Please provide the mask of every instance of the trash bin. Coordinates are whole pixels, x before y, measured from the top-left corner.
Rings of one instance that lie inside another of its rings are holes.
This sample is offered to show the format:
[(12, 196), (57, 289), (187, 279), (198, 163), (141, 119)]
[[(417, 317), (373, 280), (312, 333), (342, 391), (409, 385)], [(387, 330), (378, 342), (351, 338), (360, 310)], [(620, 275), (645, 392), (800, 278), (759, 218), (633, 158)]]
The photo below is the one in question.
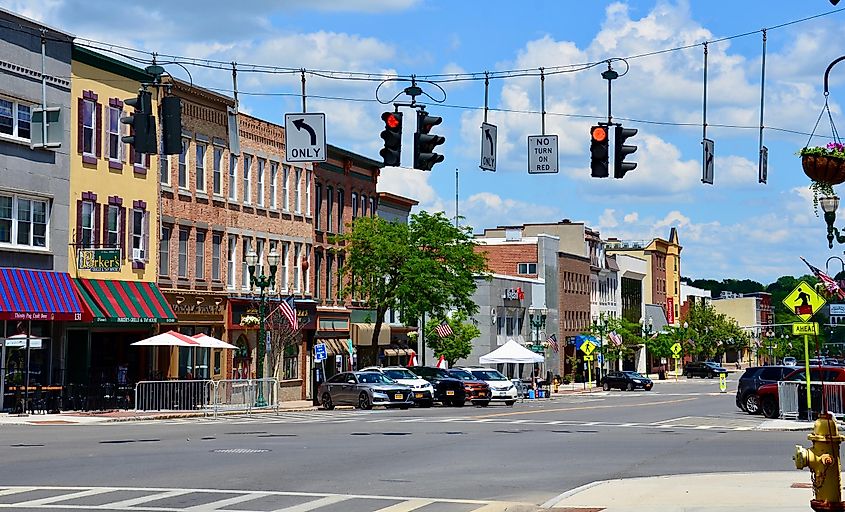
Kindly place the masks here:
[(658, 369), (658, 376), (659, 380), (666, 380), (666, 373), (664, 369), (662, 367), (659, 371)]
[(528, 392), (528, 398), (531, 399), (535, 399), (535, 391), (532, 389), (531, 388)]

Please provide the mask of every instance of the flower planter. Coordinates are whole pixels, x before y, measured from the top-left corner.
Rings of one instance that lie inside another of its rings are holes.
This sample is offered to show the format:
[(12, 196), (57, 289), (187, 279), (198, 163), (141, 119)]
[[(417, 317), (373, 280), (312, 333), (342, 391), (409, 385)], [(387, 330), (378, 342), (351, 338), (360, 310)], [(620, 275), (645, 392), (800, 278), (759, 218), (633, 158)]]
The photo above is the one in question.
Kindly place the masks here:
[(832, 185), (837, 185), (845, 182), (845, 160), (824, 155), (802, 155), (802, 166), (805, 173), (811, 180)]

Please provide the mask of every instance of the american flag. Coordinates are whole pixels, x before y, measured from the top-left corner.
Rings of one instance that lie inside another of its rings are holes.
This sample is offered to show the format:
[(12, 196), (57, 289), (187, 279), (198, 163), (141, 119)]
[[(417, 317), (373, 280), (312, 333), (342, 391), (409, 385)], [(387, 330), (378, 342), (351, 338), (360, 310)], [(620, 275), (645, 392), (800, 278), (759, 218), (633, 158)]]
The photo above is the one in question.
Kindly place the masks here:
[(559, 348), (557, 339), (555, 334), (551, 334), (546, 338), (547, 343), (551, 346), (555, 353), (559, 353)]
[(691, 347), (695, 347), (695, 343), (692, 339), (688, 339), (687, 342)]
[(608, 336), (610, 340), (614, 345), (618, 347), (622, 345), (623, 341), (620, 335), (614, 331), (611, 331), (608, 335)]
[(288, 321), (290, 325), (293, 330), (298, 330), (298, 321), (295, 309), (292, 298), (282, 299), (282, 300), (279, 306), (279, 309), (283, 315)]
[(807, 260), (802, 257), (800, 258), (810, 269), (815, 276), (817, 278), (821, 281), (828, 292), (832, 295), (836, 296), (841, 299), (845, 299), (845, 292), (836, 281), (818, 268), (810, 264)]
[(448, 323), (444, 321), (434, 329), (441, 338), (449, 336), (453, 334), (452, 330)]

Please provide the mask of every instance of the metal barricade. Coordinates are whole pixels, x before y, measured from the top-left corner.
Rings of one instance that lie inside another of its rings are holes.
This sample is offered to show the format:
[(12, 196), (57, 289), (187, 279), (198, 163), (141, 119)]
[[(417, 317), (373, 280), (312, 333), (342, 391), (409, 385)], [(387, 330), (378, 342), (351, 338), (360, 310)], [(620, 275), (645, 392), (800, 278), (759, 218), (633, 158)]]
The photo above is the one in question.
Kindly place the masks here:
[(778, 396), (780, 411), (780, 417), (787, 419), (794, 419), (798, 417), (799, 411), (798, 390), (801, 382), (785, 381), (778, 381)]
[(845, 413), (845, 383), (841, 382), (825, 382), (823, 386), (823, 390), (828, 412), (832, 413), (835, 417), (842, 418)]
[(215, 383), (210, 380), (174, 380), (170, 381), (142, 381), (137, 383), (135, 387), (135, 411), (201, 411), (207, 414), (213, 410), (215, 395)]
[(214, 400), (214, 414), (216, 418), (219, 411), (245, 411), (248, 415), (255, 408), (265, 409), (269, 408), (278, 411), (279, 405), (279, 384), (276, 378), (264, 378), (262, 379), (227, 379), (215, 381)]

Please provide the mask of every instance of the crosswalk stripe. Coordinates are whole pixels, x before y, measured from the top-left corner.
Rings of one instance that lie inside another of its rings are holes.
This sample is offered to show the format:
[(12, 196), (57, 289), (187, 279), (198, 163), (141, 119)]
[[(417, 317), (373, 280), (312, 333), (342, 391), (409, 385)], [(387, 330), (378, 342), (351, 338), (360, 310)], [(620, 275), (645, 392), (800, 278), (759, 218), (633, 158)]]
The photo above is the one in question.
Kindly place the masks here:
[(390, 506), (379, 509), (373, 512), (410, 512), (436, 502), (434, 500), (426, 499), (411, 499)]
[(9, 488), (0, 490), (0, 496), (7, 496), (15, 494), (23, 493), (35, 490), (37, 489), (34, 487), (19, 487), (15, 488)]
[(74, 499), (106, 493), (116, 490), (112, 488), (100, 488), (98, 489), (91, 489), (79, 491), (74, 493), (55, 496), (31, 500), (23, 502), (15, 502), (16, 507), (36, 507)]
[(267, 495), (267, 493), (255, 492), (251, 492), (249, 493), (224, 499), (209, 503), (194, 506), (183, 509), (184, 512), (209, 512), (221, 509), (232, 505), (254, 500)]
[(329, 505), (335, 504), (349, 499), (347, 496), (332, 495), (323, 498), (284, 508), (275, 510), (272, 512), (306, 512)]
[(169, 491), (159, 492), (144, 496), (106, 504), (99, 508), (116, 509), (122, 509), (136, 506), (142, 504), (187, 494), (191, 492), (190, 490), (173, 490)]

